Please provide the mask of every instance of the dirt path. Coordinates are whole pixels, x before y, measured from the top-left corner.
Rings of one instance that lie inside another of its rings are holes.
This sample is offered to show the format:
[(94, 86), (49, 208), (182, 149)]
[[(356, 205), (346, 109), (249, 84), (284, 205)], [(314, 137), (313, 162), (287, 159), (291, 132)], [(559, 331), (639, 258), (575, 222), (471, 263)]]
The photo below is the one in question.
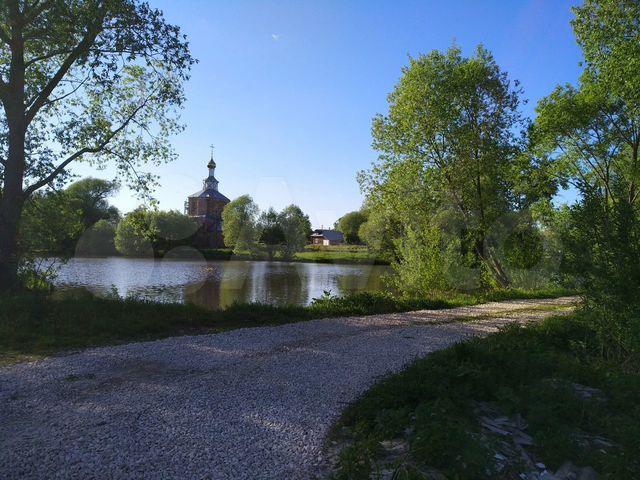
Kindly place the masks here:
[(574, 298), (530, 300), (493, 303), (456, 309), (316, 320), (279, 326), (236, 330), (220, 334), (171, 338), (157, 341), (91, 349), (77, 354), (0, 368), (0, 478), (41, 478), (258, 479), (313, 478), (322, 475), (324, 437), (346, 403), (351, 402), (382, 376), (399, 370), (411, 360), (472, 336), (483, 336), (508, 323), (534, 321), (569, 309)]

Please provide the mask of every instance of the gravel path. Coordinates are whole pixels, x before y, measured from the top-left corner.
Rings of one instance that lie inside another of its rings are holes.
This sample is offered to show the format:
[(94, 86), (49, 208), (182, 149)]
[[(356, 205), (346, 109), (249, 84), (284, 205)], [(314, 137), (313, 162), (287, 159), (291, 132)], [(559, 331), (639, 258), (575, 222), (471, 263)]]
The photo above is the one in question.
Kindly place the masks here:
[[(546, 307), (571, 304), (572, 298), (504, 302), (446, 310), (318, 320), (279, 326), (236, 330), (222, 334), (176, 337), (157, 341), (91, 349), (76, 354), (0, 368), (0, 478), (52, 478), (247, 479), (305, 479), (323, 475), (323, 442), (327, 431), (346, 403), (351, 402), (383, 375), (400, 370), (407, 362), (470, 336), (485, 335), (508, 322), (537, 320), (551, 314)], [(453, 320), (476, 316), (476, 320), (460, 323)]]

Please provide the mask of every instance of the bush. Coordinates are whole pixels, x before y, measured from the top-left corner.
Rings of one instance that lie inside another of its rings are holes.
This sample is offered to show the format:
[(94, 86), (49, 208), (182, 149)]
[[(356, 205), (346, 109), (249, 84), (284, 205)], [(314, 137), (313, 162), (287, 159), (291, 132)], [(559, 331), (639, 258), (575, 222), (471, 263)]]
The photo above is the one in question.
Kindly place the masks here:
[(598, 195), (586, 194), (582, 203), (572, 208), (570, 216), (572, 226), (563, 234), (567, 252), (565, 266), (570, 273), (582, 279), (585, 290), (584, 315), (599, 336), (601, 350), (605, 356), (623, 362), (638, 372), (640, 367), (640, 217), (636, 208), (621, 195), (615, 203), (609, 202)]

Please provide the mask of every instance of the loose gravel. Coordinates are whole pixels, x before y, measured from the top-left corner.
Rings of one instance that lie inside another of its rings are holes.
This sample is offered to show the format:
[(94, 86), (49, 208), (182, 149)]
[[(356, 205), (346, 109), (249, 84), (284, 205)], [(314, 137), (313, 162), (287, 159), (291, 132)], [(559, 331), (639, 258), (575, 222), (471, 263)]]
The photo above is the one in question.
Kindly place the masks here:
[(89, 349), (80, 353), (0, 368), (0, 478), (77, 479), (292, 479), (321, 478), (328, 470), (323, 448), (326, 433), (345, 405), (358, 397), (380, 377), (398, 371), (411, 360), (473, 336), (487, 335), (506, 323), (537, 320), (554, 313), (548, 307), (570, 305), (574, 298), (514, 301), (444, 310), (316, 320), (273, 327), (242, 329), (214, 335), (184, 336), (149, 342)]

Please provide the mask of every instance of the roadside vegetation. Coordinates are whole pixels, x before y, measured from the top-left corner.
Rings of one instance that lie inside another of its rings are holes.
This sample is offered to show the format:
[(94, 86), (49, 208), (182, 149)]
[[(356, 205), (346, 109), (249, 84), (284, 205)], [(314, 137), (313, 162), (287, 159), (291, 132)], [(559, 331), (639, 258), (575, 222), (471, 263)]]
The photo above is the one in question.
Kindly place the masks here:
[(178, 335), (212, 333), (241, 328), (282, 324), (329, 317), (375, 314), (423, 309), (440, 309), (506, 299), (551, 297), (574, 293), (562, 290), (536, 291), (496, 291), (473, 295), (465, 294), (418, 299), (401, 298), (387, 293), (363, 293), (342, 297), (336, 297), (327, 292), (308, 306), (291, 305), (277, 306), (261, 304), (234, 304), (223, 310), (210, 311), (195, 305), (160, 303), (131, 298), (122, 299), (115, 295), (105, 298), (95, 296), (83, 289), (59, 294), (17, 293), (0, 295), (0, 364), (14, 362), (87, 347), (156, 339)]
[(485, 339), (475, 339), (432, 354), (414, 363), (401, 373), (383, 380), (347, 409), (330, 438), (341, 451), (335, 479), (395, 478), (400, 479), (519, 479), (521, 474), (555, 473), (564, 466), (565, 473), (578, 475), (547, 478), (578, 478), (584, 468), (589, 467), (606, 478), (621, 480), (640, 478), (640, 377), (603, 353), (597, 332), (579, 316), (553, 317), (540, 324), (510, 327)]

